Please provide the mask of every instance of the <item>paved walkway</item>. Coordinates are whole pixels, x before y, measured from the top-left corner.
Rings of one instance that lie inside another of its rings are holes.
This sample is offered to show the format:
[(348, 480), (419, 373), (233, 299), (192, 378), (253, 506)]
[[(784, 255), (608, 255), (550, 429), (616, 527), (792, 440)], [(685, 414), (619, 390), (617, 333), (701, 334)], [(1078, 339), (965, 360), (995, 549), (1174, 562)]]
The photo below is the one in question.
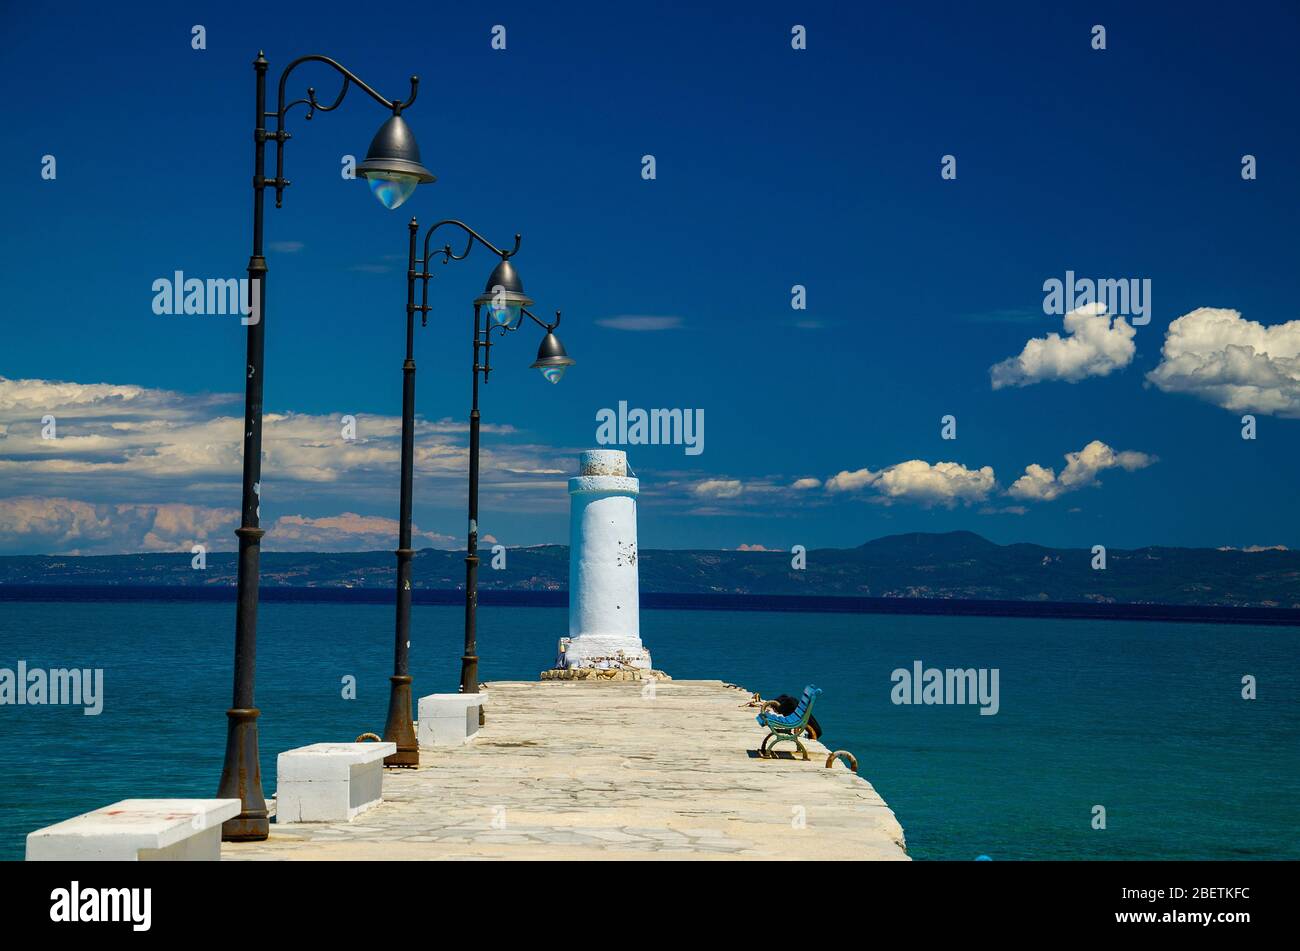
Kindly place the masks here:
[(490, 684), (485, 725), (470, 746), (422, 751), (419, 770), (386, 770), (383, 803), (350, 823), (271, 825), (272, 835), (265, 843), (223, 843), (222, 859), (683, 859), (906, 859), (901, 826), (871, 785), (839, 764), (826, 770), (827, 748), (809, 741), (810, 761), (758, 759), (754, 752), (762, 736), (744, 690), (715, 681), (662, 681), (646, 696), (641, 682), (505, 682)]

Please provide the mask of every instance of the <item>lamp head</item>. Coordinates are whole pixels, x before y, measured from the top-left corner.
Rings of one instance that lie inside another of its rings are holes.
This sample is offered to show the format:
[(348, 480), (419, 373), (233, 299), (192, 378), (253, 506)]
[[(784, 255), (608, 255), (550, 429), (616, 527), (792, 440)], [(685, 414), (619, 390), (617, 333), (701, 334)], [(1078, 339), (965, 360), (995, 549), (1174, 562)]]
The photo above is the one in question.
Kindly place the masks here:
[(475, 303), (486, 308), (491, 325), (504, 326), (514, 323), (519, 319), (522, 309), (532, 304), (532, 300), (525, 294), (521, 279), (509, 259), (503, 259), (494, 269), (485, 286), (483, 294), (476, 298)]
[(548, 331), (543, 338), (539, 348), (536, 361), (530, 365), (534, 368), (539, 369), (545, 379), (552, 384), (558, 383), (567, 369), (576, 362), (568, 356), (562, 344), (553, 331)]
[(357, 167), (357, 174), (366, 179), (373, 194), (386, 208), (395, 209), (406, 201), (418, 185), (435, 181), (435, 176), (421, 164), (418, 146), (409, 127), (399, 114), (394, 114), (383, 123), (372, 140), (365, 158)]

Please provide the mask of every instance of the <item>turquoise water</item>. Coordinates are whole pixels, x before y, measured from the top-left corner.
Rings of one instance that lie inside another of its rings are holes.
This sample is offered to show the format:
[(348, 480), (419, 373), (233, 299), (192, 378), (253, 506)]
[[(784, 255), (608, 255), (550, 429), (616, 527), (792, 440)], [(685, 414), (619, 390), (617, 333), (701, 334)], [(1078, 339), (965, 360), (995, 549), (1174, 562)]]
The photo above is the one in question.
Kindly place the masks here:
[[(848, 749), (900, 819), (913, 857), (968, 860), (983, 853), (997, 860), (1040, 858), (1300, 858), (1300, 633), (1296, 629), (1134, 622), (700, 611), (645, 611), (642, 634), (661, 668), (678, 678), (720, 678), (772, 696), (815, 682), (825, 690), (817, 710), (829, 746)], [(0, 603), (0, 668), (104, 667), (106, 704), (98, 718), (69, 707), (0, 706), (0, 858), (21, 858), (26, 831), (128, 796), (212, 796), (220, 773), (230, 692), (234, 605), (215, 603)], [(265, 790), (273, 793), (276, 751), (383, 729), (391, 661), (393, 610), (381, 605), (263, 603), (260, 613), (258, 693)], [(568, 616), (559, 608), (484, 607), (479, 611), (482, 679), (533, 679), (551, 660)], [(999, 668), (1000, 713), (981, 717), (977, 707), (892, 705), (890, 672), (916, 660), (935, 667)], [(418, 694), (456, 689), (462, 609), (416, 605), (413, 617), (412, 669)], [(1240, 699), (1244, 674), (1258, 678), (1258, 700)], [(341, 678), (356, 676), (358, 699), (342, 699)], [(1105, 806), (1107, 829), (1091, 829), (1093, 805)]]

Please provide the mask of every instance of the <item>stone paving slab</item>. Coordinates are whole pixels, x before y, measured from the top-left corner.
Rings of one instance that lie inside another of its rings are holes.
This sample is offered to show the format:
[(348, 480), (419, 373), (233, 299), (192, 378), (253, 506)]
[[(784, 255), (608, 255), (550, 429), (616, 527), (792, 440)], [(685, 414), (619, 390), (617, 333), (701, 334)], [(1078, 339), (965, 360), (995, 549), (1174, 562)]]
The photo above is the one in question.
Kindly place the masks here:
[(754, 752), (763, 736), (745, 690), (716, 681), (656, 682), (652, 697), (642, 682), (494, 682), (484, 725), (471, 745), (421, 752), (421, 768), (385, 770), (383, 803), (353, 823), (273, 824), (269, 840), (259, 843), (222, 843), (224, 860), (477, 859), (907, 859), (902, 828), (871, 785), (838, 762), (826, 770), (827, 747), (807, 740), (811, 761), (757, 758)]

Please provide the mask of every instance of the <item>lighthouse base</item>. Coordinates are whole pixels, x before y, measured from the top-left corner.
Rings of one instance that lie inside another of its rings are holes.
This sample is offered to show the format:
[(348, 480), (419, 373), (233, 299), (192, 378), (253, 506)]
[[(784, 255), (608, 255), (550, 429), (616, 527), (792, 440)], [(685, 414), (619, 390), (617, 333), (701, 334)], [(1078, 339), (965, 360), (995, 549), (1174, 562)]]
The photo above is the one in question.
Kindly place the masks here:
[(649, 670), (653, 667), (650, 653), (636, 636), (586, 634), (571, 638), (561, 638), (555, 668), (560, 669), (590, 668), (601, 669)]

